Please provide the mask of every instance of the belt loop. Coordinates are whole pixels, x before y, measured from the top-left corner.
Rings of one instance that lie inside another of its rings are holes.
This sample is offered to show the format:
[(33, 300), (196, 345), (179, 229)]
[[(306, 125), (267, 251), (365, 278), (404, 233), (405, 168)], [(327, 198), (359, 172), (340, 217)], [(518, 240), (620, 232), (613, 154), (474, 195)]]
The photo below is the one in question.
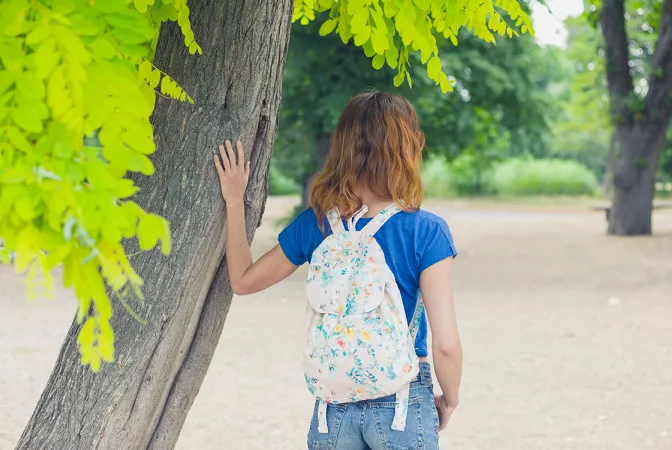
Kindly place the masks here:
[(420, 363), (420, 380), (422, 385), (425, 386), (431, 386), (432, 384), (431, 366), (427, 363)]

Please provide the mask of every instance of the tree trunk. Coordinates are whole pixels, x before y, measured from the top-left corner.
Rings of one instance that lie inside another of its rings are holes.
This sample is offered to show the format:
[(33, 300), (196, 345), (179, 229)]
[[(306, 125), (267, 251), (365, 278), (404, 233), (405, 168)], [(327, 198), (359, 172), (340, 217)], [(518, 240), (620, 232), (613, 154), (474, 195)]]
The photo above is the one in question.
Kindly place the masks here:
[(309, 206), (310, 187), (317, 173), (323, 164), (330, 150), (331, 135), (327, 134), (318, 134), (315, 139), (316, 147), (315, 152), (312, 153), (311, 162), (303, 177), (303, 187), (301, 203), (301, 209), (303, 210)]
[(647, 93), (640, 99), (635, 92), (630, 67), (628, 46), (629, 42), (626, 30), (625, 0), (603, 0), (600, 15), (600, 23), (605, 43), (606, 72), (612, 118), (619, 150), (613, 173), (614, 199), (609, 218), (608, 233), (618, 235), (634, 235), (651, 234), (652, 212), (656, 169), (672, 114), (672, 0), (663, 0), (658, 28), (658, 37), (652, 61)]
[(667, 127), (651, 125), (649, 126), (637, 126), (629, 132), (623, 131), (619, 134), (620, 150), (616, 158), (613, 177), (614, 189), (614, 198), (609, 217), (608, 233), (616, 235), (647, 235), (652, 233), (652, 212), (656, 170), (658, 163), (658, 159), (664, 143)]
[[(195, 98), (195, 106), (158, 98), (153, 118), (158, 151), (152, 156), (157, 172), (149, 178), (135, 177), (141, 189), (136, 200), (144, 207), (170, 219), (173, 236), (173, 252), (166, 258), (159, 251), (143, 252), (132, 259), (132, 264), (144, 281), (145, 301), (134, 308), (148, 322), (143, 326), (118, 307), (112, 320), (116, 341), (116, 363), (104, 365), (97, 376), (80, 365), (77, 338), (79, 327), (74, 322), (68, 332), (51, 377), (16, 448), (21, 449), (165, 449), (174, 447), (186, 416), (204, 378), (220, 336), (232, 297), (224, 255), (224, 209), (211, 156), (223, 140), (240, 138), (251, 161), (251, 177), (246, 199), (247, 237), (250, 241), (262, 217), (266, 197), (268, 170), (281, 94), (281, 81), (289, 35), (292, 4), (289, 0), (190, 0), (191, 22), (205, 55), (199, 57), (189, 55), (177, 24), (162, 25), (154, 64), (177, 80)], [(128, 253), (136, 251), (137, 243), (127, 245)]]
[(609, 151), (604, 173), (603, 188), (603, 194), (605, 198), (609, 200), (612, 196), (613, 184), (613, 176), (615, 161), (617, 156), (616, 148), (617, 138), (617, 134), (614, 129), (611, 134), (610, 139)]

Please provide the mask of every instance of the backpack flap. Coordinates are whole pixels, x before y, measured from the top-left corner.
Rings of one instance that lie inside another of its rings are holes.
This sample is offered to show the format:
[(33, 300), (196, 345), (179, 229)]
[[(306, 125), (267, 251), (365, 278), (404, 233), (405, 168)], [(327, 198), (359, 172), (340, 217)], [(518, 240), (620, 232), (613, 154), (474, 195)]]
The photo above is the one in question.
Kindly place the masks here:
[(384, 298), (387, 281), (387, 273), (379, 268), (380, 263), (384, 264), (384, 256), (378, 245), (368, 245), (369, 239), (362, 241), (360, 232), (346, 232), (329, 236), (314, 253), (310, 267), (307, 286), (308, 302), (317, 313), (330, 314), (340, 316), (366, 313), (378, 307)]

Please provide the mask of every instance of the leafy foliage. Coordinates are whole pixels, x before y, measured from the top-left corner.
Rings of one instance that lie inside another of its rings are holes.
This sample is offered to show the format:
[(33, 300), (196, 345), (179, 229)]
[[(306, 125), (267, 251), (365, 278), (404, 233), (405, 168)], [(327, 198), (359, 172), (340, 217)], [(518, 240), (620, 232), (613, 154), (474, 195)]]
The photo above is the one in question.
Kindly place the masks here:
[(122, 246), (122, 239), (137, 237), (142, 250), (150, 250), (160, 241), (163, 254), (170, 253), (170, 225), (160, 216), (148, 212), (129, 199), (138, 189), (126, 175), (131, 171), (151, 175), (155, 169), (147, 156), (154, 152), (153, 130), (149, 120), (157, 94), (185, 101), (194, 101), (171, 79), (150, 64), (160, 22), (177, 19), (191, 54), (201, 52), (189, 23), (189, 11), (185, 0), (31, 0), (3, 0), (0, 6), (0, 235), (5, 244), (0, 250), (4, 264), (14, 253), (16, 272), (25, 272), (29, 295), (35, 293), (37, 280), (48, 292), (54, 284), (50, 270), (62, 263), (64, 286), (73, 286), (79, 303), (77, 321), (82, 324), (79, 341), (83, 363), (98, 371), (103, 361), (110, 362), (114, 360), (114, 335), (109, 323), (113, 309), (105, 287), (106, 282), (121, 299), (131, 294), (142, 301), (142, 281), (131, 266)]
[[(603, 40), (596, 27), (601, 1), (590, 1), (585, 15), (565, 20), (568, 33), (568, 45), (566, 50), (559, 55), (566, 65), (563, 71), (568, 81), (568, 89), (563, 98), (563, 114), (554, 126), (552, 154), (557, 157), (575, 159), (586, 165), (600, 177), (604, 174), (608, 155), (612, 128), (606, 79)], [(636, 117), (648, 88), (648, 79), (651, 73), (651, 66), (662, 1), (626, 1), (626, 24), (630, 44), (629, 52), (631, 72), (634, 84), (633, 95), (629, 102), (630, 109)], [(659, 167), (659, 179), (668, 180), (672, 175), (672, 133), (668, 133), (668, 138)]]
[(397, 72), (393, 82), (398, 88), (405, 80), (412, 86), (410, 54), (419, 52), (422, 65), (426, 64), (427, 75), (445, 93), (452, 90), (450, 80), (444, 71), (435, 33), (440, 34), (457, 46), (459, 32), (463, 27), (485, 42), (495, 43), (495, 34), (511, 37), (520, 33), (507, 22), (505, 15), (524, 33), (532, 33), (531, 20), (517, 0), (318, 0), (295, 0), (293, 20), (305, 25), (314, 20), (319, 12), (327, 13), (329, 18), (322, 23), (318, 34), (323, 35), (337, 33), (344, 44), (353, 39), (355, 46), (362, 47), (367, 57), (372, 58), (372, 66), (378, 70), (386, 64)]
[[(427, 147), (432, 154), (444, 155), (452, 160), (466, 153), (471, 154), (475, 170), (483, 171), (496, 159), (529, 154), (541, 157), (546, 151), (549, 127), (559, 110), (556, 97), (548, 93), (564, 74), (559, 70), (555, 55), (549, 55), (529, 36), (512, 39), (498, 37), (494, 46), (468, 33), (463, 33), (458, 48), (445, 41), (439, 43), (443, 65), (450, 68), (454, 75), (455, 93), (443, 96), (427, 76), (422, 65), (416, 63), (410, 68), (414, 81), (413, 88), (401, 86), (396, 91), (408, 98), (415, 106), (427, 139)], [(395, 91), (392, 81), (394, 70), (387, 66), (375, 71), (369, 69), (370, 60), (357, 48), (342, 43), (337, 36), (330, 35), (316, 41), (317, 24), (302, 26), (295, 24), (292, 31), (284, 79), (279, 131), (276, 140), (273, 163), (278, 170), (303, 185), (322, 164), (324, 153), (321, 149), (333, 131), (343, 108), (350, 97), (367, 88)]]

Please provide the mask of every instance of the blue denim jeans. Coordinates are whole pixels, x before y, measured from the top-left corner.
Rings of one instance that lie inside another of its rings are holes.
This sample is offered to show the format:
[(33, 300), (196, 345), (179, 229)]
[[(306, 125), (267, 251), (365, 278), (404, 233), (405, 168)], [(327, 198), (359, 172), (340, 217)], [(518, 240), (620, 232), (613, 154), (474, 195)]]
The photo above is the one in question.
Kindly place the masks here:
[(403, 432), (392, 430), (391, 426), (395, 411), (395, 395), (373, 400), (344, 404), (328, 405), (327, 418), (329, 433), (319, 434), (317, 414), (318, 403), (316, 402), (308, 436), (308, 450), (439, 450), (438, 415), (435, 407), (430, 364), (420, 362), (420, 374), (410, 387), (409, 403), (406, 426)]

